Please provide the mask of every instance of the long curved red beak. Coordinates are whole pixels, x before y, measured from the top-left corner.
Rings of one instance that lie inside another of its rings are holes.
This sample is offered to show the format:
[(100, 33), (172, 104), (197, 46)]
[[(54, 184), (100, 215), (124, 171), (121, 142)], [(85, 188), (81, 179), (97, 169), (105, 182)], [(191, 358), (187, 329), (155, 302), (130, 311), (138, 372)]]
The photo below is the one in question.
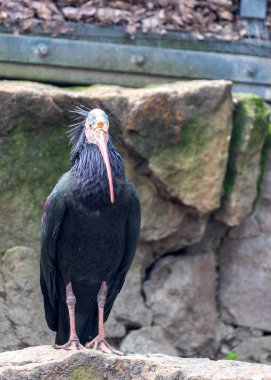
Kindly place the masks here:
[(106, 166), (107, 174), (109, 183), (110, 195), (111, 203), (114, 203), (114, 190), (112, 176), (111, 167), (109, 158), (107, 145), (108, 141), (108, 133), (103, 130), (100, 130), (98, 134), (98, 140), (97, 144), (101, 152), (104, 161)]

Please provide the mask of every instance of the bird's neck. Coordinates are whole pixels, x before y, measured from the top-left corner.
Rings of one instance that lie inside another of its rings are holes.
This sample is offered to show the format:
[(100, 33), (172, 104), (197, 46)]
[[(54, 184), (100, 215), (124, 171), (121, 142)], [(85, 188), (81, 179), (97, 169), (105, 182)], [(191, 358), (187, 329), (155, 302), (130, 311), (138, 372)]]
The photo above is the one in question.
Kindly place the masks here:
[[(103, 158), (97, 145), (85, 143), (78, 157), (74, 163), (71, 170), (75, 179), (76, 190), (78, 197), (86, 200), (88, 199), (98, 207), (102, 205), (110, 204), (109, 187), (107, 172)], [(117, 185), (118, 183), (123, 181), (125, 177), (124, 163), (122, 157), (115, 149), (110, 140), (108, 143), (108, 152), (111, 168), (115, 192), (118, 192)]]

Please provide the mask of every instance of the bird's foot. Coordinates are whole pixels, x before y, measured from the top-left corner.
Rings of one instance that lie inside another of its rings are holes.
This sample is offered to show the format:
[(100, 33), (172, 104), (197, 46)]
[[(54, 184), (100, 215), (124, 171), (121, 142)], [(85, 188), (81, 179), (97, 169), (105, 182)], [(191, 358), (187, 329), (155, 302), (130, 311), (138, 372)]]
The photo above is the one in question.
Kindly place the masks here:
[(80, 342), (78, 338), (77, 337), (75, 338), (71, 338), (66, 344), (62, 345), (56, 345), (56, 343), (53, 347), (56, 349), (75, 350), (85, 349), (84, 348), (84, 347)]
[(112, 354), (112, 353), (120, 356), (124, 355), (122, 352), (115, 349), (111, 347), (107, 341), (106, 342), (105, 338), (101, 338), (98, 336), (84, 346), (89, 349), (99, 350), (105, 353)]

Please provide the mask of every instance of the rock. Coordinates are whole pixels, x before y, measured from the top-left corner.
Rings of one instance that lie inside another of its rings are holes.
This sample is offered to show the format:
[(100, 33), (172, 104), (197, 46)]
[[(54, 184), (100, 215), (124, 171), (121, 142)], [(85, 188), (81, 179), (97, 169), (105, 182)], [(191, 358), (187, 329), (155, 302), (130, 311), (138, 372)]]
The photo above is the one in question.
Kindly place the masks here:
[(237, 325), (250, 327), (270, 331), (271, 319), (270, 309), (271, 307), (271, 295), (269, 290), (271, 286), (271, 238), (270, 225), (271, 199), (270, 194), (271, 172), (271, 155), (269, 152), (269, 157), (267, 163), (262, 188), (261, 195), (254, 213), (242, 224), (238, 227), (232, 229), (227, 238), (225, 238), (220, 251), (220, 269), (219, 298), (223, 321)]
[(131, 160), (127, 152), (123, 152), (127, 174), (135, 183), (140, 196), (142, 207), (141, 235), (141, 240), (150, 245), (152, 251), (156, 256), (168, 252), (175, 251), (184, 247), (200, 241), (204, 234), (208, 219), (208, 217), (199, 215), (195, 210), (161, 197), (155, 183), (146, 175), (145, 170), (140, 170), (135, 162)]
[(192, 356), (196, 354), (203, 355), (212, 355), (214, 351), (216, 320), (215, 291), (215, 263), (213, 253), (206, 253), (185, 255), (180, 253), (180, 255), (168, 256), (162, 257), (155, 265), (151, 272), (150, 277), (144, 284), (147, 305), (151, 308), (154, 324), (160, 326), (168, 338), (181, 355)]
[(139, 93), (137, 97), (131, 101), (127, 120), (125, 124), (125, 142), (147, 161), (149, 169), (161, 184), (162, 188), (172, 197), (176, 198), (183, 204), (195, 208), (199, 213), (204, 214), (208, 213), (219, 207), (228, 155), (229, 142), (232, 125), (232, 110), (231, 87), (229, 82), (218, 81), (210, 83), (205, 81), (197, 82), (191, 82), (169, 85)]
[[(179, 249), (200, 240), (204, 234), (208, 213), (219, 207), (228, 155), (228, 137), (231, 132), (231, 120), (232, 104), (229, 81), (203, 81), (183, 82), (172, 85), (166, 85), (151, 89), (127, 89), (110, 86), (100, 86), (82, 91), (72, 91), (39, 84), (1, 81), (0, 102), (1, 120), (0, 147), (3, 158), (0, 173), (0, 213), (2, 217), (0, 221), (0, 251), (4, 252), (8, 248), (18, 245), (26, 245), (38, 250), (40, 216), (45, 199), (60, 175), (69, 168), (69, 150), (66, 133), (67, 127), (72, 121), (70, 110), (80, 104), (87, 105), (96, 104), (113, 113), (120, 121), (120, 126), (112, 121), (112, 128), (117, 136), (125, 143), (123, 148), (131, 164), (132, 179), (139, 188), (143, 206), (142, 240), (150, 243), (158, 254)], [(157, 223), (159, 215), (164, 217)]]
[(238, 356), (238, 360), (253, 362), (258, 362), (271, 365), (270, 349), (271, 345), (271, 336), (264, 336), (262, 337), (252, 337), (244, 341), (239, 345), (235, 349), (235, 353), (236, 352)]
[(264, 365), (238, 362), (224, 361), (211, 361), (208, 359), (194, 359), (180, 358), (162, 355), (132, 355), (120, 357), (113, 355), (104, 354), (86, 349), (79, 351), (54, 350), (51, 346), (38, 346), (24, 349), (20, 351), (13, 351), (0, 354), (0, 379), (3, 380), (37, 380), (47, 380), (51, 379), (66, 380), (73, 380), (77, 379), (88, 380), (98, 380), (102, 379), (113, 380), (124, 380), (128, 379), (141, 380), (174, 380), (179, 379), (190, 380), (194, 379), (209, 380), (223, 380), (227, 379), (242, 380), (251, 380), (253, 379), (270, 380), (270, 366)]
[(25, 247), (15, 247), (6, 251), (2, 259), (1, 264), (2, 272), (0, 280), (0, 284), (1, 292), (0, 296), (1, 312), (0, 322), (1, 326), (0, 333), (1, 341), (0, 350), (6, 350), (15, 347), (19, 348), (42, 343), (53, 343), (53, 338), (46, 325), (44, 315), (41, 293), (39, 287), (39, 267), (38, 256), (32, 249)]
[(248, 342), (252, 338), (258, 338), (263, 336), (263, 332), (260, 330), (252, 328), (240, 326), (226, 324), (220, 320), (218, 324), (217, 331), (217, 338), (219, 342), (219, 348), (216, 355), (216, 359), (224, 359), (228, 357), (233, 352), (238, 360), (251, 361), (248, 357), (241, 356), (238, 347), (244, 343)]
[(158, 326), (151, 326), (147, 327), (144, 327), (138, 330), (132, 331), (126, 336), (121, 345), (120, 349), (124, 352), (131, 353), (135, 353), (139, 352), (143, 354), (157, 353), (175, 356), (178, 356), (178, 351), (174, 347), (171, 341), (167, 339), (164, 333), (162, 328)]
[(65, 135), (64, 123), (63, 110), (56, 105), (50, 92), (50, 86), (27, 83), (19, 84), (13, 82), (3, 81), (0, 88), (0, 111), (2, 116), (0, 123), (0, 145), (2, 161), (0, 172), (0, 252), (4, 253), (8, 248), (19, 245), (31, 246), (37, 250), (39, 245), (39, 227), (41, 216), (41, 211), (46, 197), (61, 173), (68, 168), (68, 154), (67, 139)]
[(216, 217), (230, 226), (237, 226), (251, 214), (257, 194), (257, 187), (261, 169), (261, 154), (263, 145), (267, 134), (270, 114), (269, 110), (258, 96), (254, 95), (236, 95), (237, 104), (234, 112), (233, 123), (233, 131), (231, 139), (230, 152), (230, 159), (228, 165), (227, 174), (225, 180), (225, 192), (221, 209), (216, 213)]
[(270, 308), (271, 306), (271, 296), (269, 290), (271, 283), (271, 237), (264, 239), (258, 236), (258, 238), (242, 240), (228, 240), (224, 242), (221, 253), (220, 296), (222, 318), (228, 323), (244, 326), (253, 327), (269, 331), (271, 322)]
[(119, 294), (113, 308), (108, 321), (106, 324), (106, 331), (109, 338), (123, 338), (126, 334), (126, 330), (133, 328), (139, 328), (144, 326), (148, 326), (151, 324), (152, 318), (151, 310), (145, 305), (142, 295), (142, 284), (145, 273), (145, 268), (147, 265), (150, 254), (147, 248), (140, 244), (136, 253), (134, 261), (125, 281), (123, 288)]

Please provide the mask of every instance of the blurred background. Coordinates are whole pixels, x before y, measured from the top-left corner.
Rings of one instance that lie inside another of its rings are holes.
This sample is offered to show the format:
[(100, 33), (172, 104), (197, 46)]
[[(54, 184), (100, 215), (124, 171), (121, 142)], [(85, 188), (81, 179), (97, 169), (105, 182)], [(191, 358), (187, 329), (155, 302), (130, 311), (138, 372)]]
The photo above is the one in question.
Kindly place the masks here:
[(32, 345), (53, 343), (53, 335), (45, 324), (39, 282), (39, 230), (42, 208), (46, 198), (59, 176), (70, 167), (67, 128), (73, 121), (70, 110), (79, 105), (91, 108), (99, 106), (112, 114), (112, 127), (116, 137), (115, 142), (125, 159), (127, 175), (133, 180), (140, 194), (142, 205), (142, 230), (137, 254), (124, 286), (105, 327), (112, 344), (128, 352), (158, 352), (176, 356), (222, 358), (271, 363), (271, 143), (270, 115), (271, 91), (271, 0), (156, 0), (74, 1), (0, 0), (0, 259), (0, 351), (19, 349)]

